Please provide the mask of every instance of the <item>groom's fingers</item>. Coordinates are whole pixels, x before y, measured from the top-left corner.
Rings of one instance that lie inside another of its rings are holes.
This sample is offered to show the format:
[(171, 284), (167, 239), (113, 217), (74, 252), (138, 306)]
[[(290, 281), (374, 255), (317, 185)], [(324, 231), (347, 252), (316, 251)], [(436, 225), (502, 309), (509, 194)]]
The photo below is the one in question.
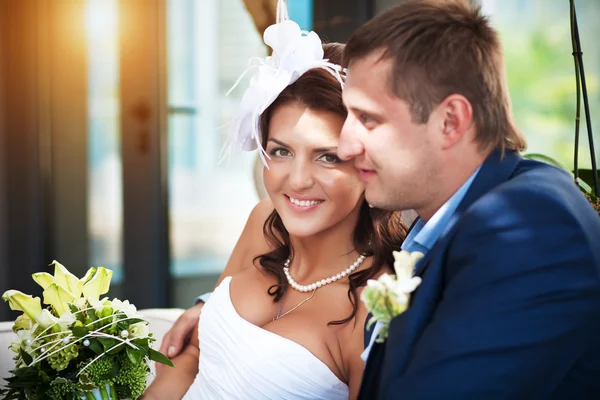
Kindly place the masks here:
[[(203, 306), (203, 303), (199, 303), (184, 312), (175, 322), (172, 328), (164, 335), (159, 351), (170, 358), (177, 357), (187, 343), (199, 320), (200, 312)], [(163, 364), (157, 363), (156, 368), (158, 373), (163, 368)]]

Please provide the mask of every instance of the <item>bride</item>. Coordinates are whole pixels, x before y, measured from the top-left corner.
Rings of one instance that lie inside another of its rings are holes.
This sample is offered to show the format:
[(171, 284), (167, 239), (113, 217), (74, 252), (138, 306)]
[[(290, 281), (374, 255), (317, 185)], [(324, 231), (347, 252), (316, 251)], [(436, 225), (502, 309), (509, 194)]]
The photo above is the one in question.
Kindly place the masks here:
[(303, 34), (295, 23), (286, 19), (265, 30), (265, 42), (273, 48), (273, 56), (262, 61), (243, 98), (240, 117), (231, 137), (232, 148), (258, 149), (265, 164), (264, 181), (270, 200), (257, 206), (251, 217), (264, 223), (263, 234), (253, 238), (254, 249), (241, 255), (236, 245), (235, 261), (204, 307), (197, 334), (181, 354), (173, 359), (176, 369), (163, 369), (144, 395), (144, 399), (330, 399), (347, 399), (357, 397), (364, 367), (361, 357), (364, 347), (363, 331), (367, 312), (359, 298), (366, 281), (390, 270), (392, 250), (399, 248), (406, 231), (399, 214), (370, 208), (364, 199), (364, 188), (352, 163), (342, 162), (335, 153), (347, 112), (342, 101), (343, 69), (341, 65), (343, 44), (323, 44), (315, 33)]

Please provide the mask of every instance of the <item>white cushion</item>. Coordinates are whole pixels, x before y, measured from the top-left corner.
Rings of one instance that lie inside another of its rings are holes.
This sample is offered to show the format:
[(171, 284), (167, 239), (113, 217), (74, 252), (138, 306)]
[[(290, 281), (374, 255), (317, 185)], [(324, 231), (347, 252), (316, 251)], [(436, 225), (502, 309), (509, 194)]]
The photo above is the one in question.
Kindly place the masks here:
[(12, 330), (13, 322), (0, 322), (0, 386), (4, 386), (6, 382), (2, 379), (5, 378), (9, 375), (8, 371), (13, 368), (14, 362), (12, 359), (15, 354), (10, 349), (10, 344), (15, 340), (16, 336)]
[[(154, 344), (153, 348), (159, 350), (163, 337), (170, 328), (175, 320), (180, 316), (183, 311), (182, 309), (146, 309), (139, 312), (146, 317), (150, 323), (150, 330), (157, 340)], [(0, 322), (0, 384), (2, 387), (6, 383), (2, 378), (8, 377), (10, 371), (14, 366), (13, 358), (14, 354), (9, 348), (11, 343), (15, 340), (16, 336), (12, 330), (13, 322)], [(152, 373), (149, 378), (148, 384), (153, 380), (155, 368), (153, 362), (150, 364)]]

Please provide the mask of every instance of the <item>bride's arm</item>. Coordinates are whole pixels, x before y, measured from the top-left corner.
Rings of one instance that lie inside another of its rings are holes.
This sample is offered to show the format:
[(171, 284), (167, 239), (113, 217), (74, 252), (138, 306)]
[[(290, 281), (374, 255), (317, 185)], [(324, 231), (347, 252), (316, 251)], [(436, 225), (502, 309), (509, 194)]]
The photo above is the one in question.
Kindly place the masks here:
[(156, 377), (152, 383), (140, 399), (143, 400), (181, 400), (193, 382), (198, 372), (199, 355), (200, 353), (199, 346), (198, 335), (193, 335), (190, 342), (178, 356), (172, 359), (175, 368), (164, 368)]
[(217, 282), (217, 287), (225, 277), (234, 275), (248, 266), (248, 256), (253, 254), (257, 255), (269, 251), (269, 248), (264, 237), (263, 228), (265, 222), (269, 215), (273, 212), (274, 208), (272, 201), (268, 199), (260, 201), (253, 209), (250, 214), (244, 228), (224, 269)]

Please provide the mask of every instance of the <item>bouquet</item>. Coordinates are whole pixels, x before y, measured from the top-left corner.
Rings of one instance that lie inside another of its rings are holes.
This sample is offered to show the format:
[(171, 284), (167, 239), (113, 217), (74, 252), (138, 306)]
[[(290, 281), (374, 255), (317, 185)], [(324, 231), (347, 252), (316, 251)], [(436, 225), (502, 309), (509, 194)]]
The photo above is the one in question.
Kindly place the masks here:
[(16, 366), (0, 394), (7, 399), (67, 399), (136, 399), (144, 392), (149, 371), (149, 360), (173, 366), (169, 359), (161, 353), (152, 349), (151, 345), (155, 340), (149, 330), (149, 324), (128, 301), (100, 299), (109, 289), (112, 272), (102, 267), (89, 269), (83, 278), (79, 279), (58, 262), (54, 261), (54, 276), (44, 272), (32, 274), (33, 278), (43, 289), (43, 303), (48, 307), (42, 308), (39, 297), (33, 297), (16, 290), (8, 290), (2, 296), (12, 309), (24, 312), (15, 321), (13, 329), (18, 338), (11, 344)]

